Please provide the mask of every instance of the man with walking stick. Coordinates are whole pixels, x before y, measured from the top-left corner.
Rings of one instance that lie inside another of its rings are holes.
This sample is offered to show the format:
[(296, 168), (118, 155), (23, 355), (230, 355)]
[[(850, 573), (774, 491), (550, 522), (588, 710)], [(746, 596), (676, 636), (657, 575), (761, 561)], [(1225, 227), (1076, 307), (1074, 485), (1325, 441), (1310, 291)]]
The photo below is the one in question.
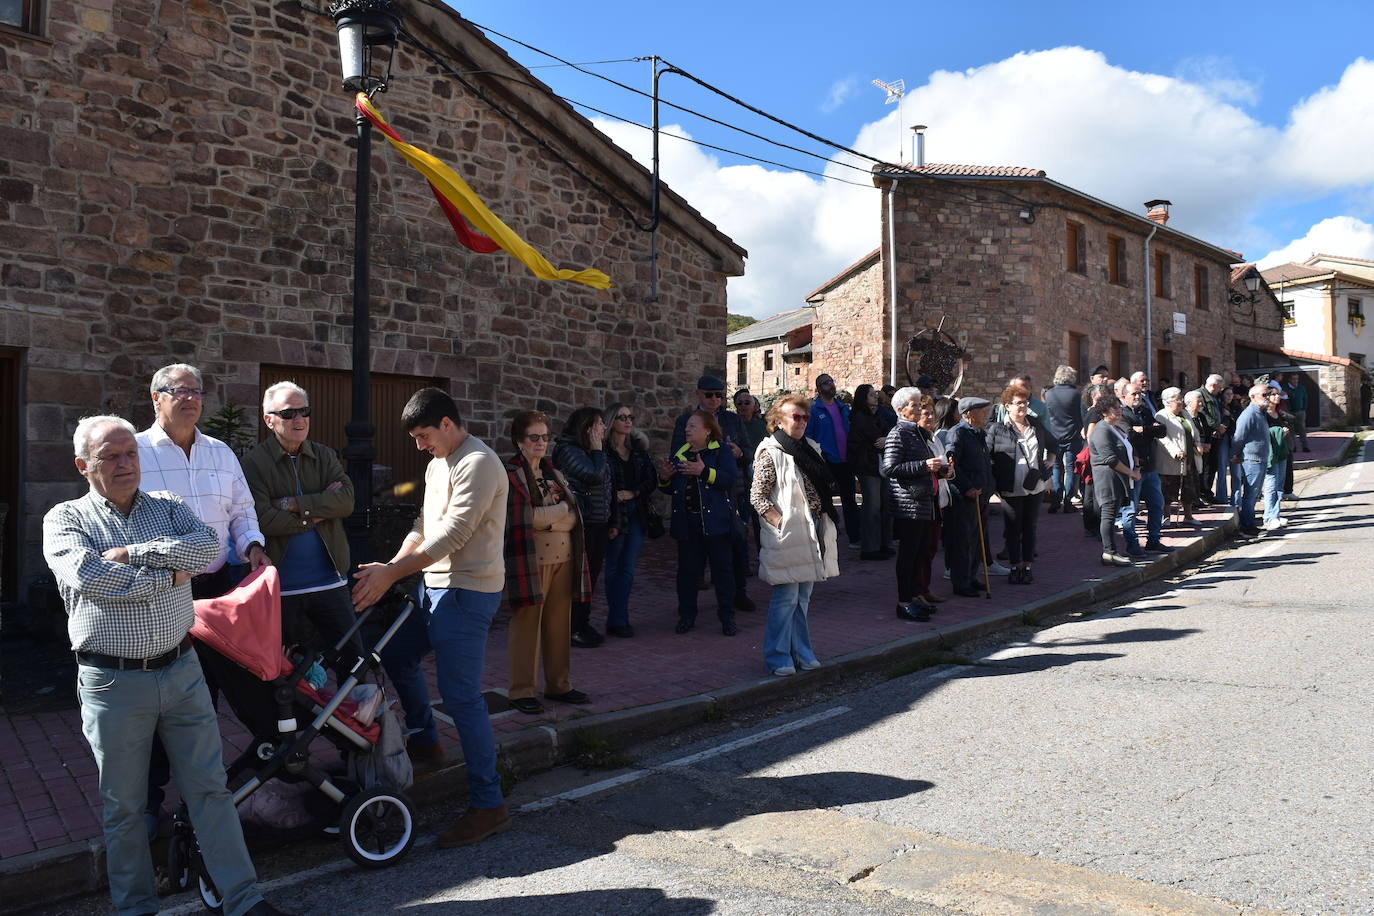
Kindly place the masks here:
[[(944, 515), (945, 548), (954, 594), (966, 597), (978, 597), (981, 593), (990, 592), (987, 568), (990, 564), (981, 517), (993, 487), (991, 462), (983, 437), (991, 402), (977, 397), (964, 397), (958, 402), (963, 419), (953, 430), (949, 455), (954, 467), (951, 503)], [(984, 570), (983, 583), (977, 581), (977, 568), (980, 563)]]

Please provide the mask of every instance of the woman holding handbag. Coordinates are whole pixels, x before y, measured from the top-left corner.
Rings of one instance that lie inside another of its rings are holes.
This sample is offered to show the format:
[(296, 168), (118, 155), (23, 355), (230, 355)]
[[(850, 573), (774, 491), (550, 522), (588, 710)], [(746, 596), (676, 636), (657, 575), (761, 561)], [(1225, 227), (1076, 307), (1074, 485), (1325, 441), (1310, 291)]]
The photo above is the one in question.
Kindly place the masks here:
[(636, 563), (646, 537), (657, 537), (663, 534), (663, 525), (652, 503), (652, 497), (657, 488), (657, 475), (647, 450), (647, 437), (634, 428), (635, 414), (628, 404), (614, 403), (604, 412), (608, 422), (605, 450), (612, 477), (613, 507), (605, 565), (605, 589), (608, 606), (607, 634), (621, 638), (634, 637), (634, 631), (629, 621), (629, 598), (634, 584)]
[(891, 499), (894, 533), (899, 542), (895, 567), (898, 600), (895, 614), (899, 619), (914, 622), (926, 621), (935, 610), (934, 604), (946, 600), (931, 593), (931, 571), (933, 558), (940, 542), (941, 507), (938, 495), (939, 483), (953, 472), (945, 457), (945, 450), (935, 440), (937, 421), (936, 405), (916, 387), (901, 388), (893, 395), (892, 404), (898, 416), (898, 423), (887, 433), (880, 465)]
[(1004, 390), (1000, 401), (1005, 409), (1005, 420), (990, 425), (987, 439), (997, 491), (1005, 507), (1005, 546), (1011, 570), (1008, 580), (1010, 584), (1029, 584), (1033, 583), (1032, 564), (1035, 553), (1039, 509), (1043, 494), (1049, 487), (1049, 469), (1055, 459), (1054, 443), (1046, 430), (1029, 416), (1030, 390), (1023, 385), (1011, 385)]

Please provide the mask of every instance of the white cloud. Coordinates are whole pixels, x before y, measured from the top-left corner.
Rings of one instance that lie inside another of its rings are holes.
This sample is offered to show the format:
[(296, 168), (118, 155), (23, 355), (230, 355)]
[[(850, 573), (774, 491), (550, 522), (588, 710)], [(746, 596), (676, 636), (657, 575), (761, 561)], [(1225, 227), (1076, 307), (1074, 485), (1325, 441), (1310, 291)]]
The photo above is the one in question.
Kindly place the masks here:
[(1184, 59), (1176, 66), (1174, 76), (1183, 81), (1196, 84), (1205, 88), (1211, 94), (1224, 101), (1240, 104), (1256, 104), (1259, 99), (1259, 88), (1257, 84), (1239, 76), (1229, 59), (1210, 55)]
[[(1143, 211), (1142, 201), (1158, 197), (1174, 201), (1172, 226), (1232, 249), (1367, 254), (1369, 225), (1353, 217), (1369, 215), (1360, 205), (1374, 189), (1374, 61), (1359, 59), (1347, 68), (1340, 81), (1296, 105), (1285, 128), (1264, 124), (1235, 104), (1254, 101), (1254, 87), (1235, 80), (1222, 61), (1207, 59), (1186, 63), (1175, 76), (1133, 71), (1112, 65), (1103, 54), (1075, 46), (1016, 54), (1004, 60), (958, 72), (936, 71), (925, 83), (909, 90), (902, 104), (901, 125), (928, 123), (927, 162), (1034, 166), (1046, 170), (1050, 178), (1123, 207)], [(692, 145), (669, 140), (663, 143), (665, 181), (751, 253), (744, 277), (729, 282), (730, 309), (761, 316), (800, 305), (804, 294), (879, 243), (879, 196), (873, 191), (763, 167), (726, 165)], [(1285, 247), (1261, 226), (1264, 202), (1316, 200), (1337, 191), (1349, 202), (1351, 216), (1321, 221), (1303, 238)], [(888, 107), (885, 116), (862, 127), (852, 147), (882, 158), (896, 158), (899, 136), (898, 110)], [(648, 160), (649, 137), (634, 127), (598, 121), (598, 125), (643, 162)], [(867, 185), (863, 172), (842, 173)], [(841, 97), (838, 82), (830, 97)]]
[(827, 113), (833, 112), (843, 105), (855, 92), (858, 86), (858, 79), (851, 75), (836, 81), (830, 88), (826, 98), (819, 107), (821, 111)]
[(1348, 216), (1326, 218), (1317, 223), (1302, 237), (1264, 256), (1259, 262), (1261, 269), (1288, 262), (1301, 263), (1316, 253), (1335, 254), (1374, 260), (1374, 224)]

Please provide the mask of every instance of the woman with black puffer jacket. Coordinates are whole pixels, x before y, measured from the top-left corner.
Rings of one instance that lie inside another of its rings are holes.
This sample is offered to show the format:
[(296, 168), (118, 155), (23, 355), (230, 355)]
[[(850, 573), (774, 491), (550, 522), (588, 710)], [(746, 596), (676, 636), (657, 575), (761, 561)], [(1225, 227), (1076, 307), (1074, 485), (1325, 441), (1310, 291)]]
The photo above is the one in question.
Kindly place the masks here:
[[(605, 560), (613, 505), (611, 470), (604, 452), (606, 428), (602, 411), (593, 407), (580, 407), (571, 414), (557, 440), (553, 460), (555, 467), (564, 474), (575, 494), (582, 516), (587, 561), (593, 591)], [(573, 602), (571, 645), (580, 648), (594, 648), (604, 643), (604, 636), (592, 627), (590, 621), (590, 600)]]
[(933, 400), (914, 387), (897, 390), (891, 401), (900, 420), (887, 434), (880, 465), (890, 493), (894, 535), (899, 539), (896, 566), (898, 593), (896, 616), (900, 619), (914, 622), (927, 620), (935, 610), (934, 605), (944, 600), (930, 592), (932, 560), (940, 542), (939, 480), (949, 476), (952, 470), (934, 439), (936, 420)]

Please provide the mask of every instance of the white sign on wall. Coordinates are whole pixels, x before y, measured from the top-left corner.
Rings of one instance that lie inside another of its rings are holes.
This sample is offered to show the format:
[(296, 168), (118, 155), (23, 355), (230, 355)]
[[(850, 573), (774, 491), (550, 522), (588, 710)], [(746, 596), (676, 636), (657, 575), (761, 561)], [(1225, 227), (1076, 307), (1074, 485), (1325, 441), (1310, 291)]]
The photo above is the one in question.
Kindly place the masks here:
[(1173, 335), (1186, 335), (1187, 329), (1186, 314), (1177, 312), (1172, 313), (1173, 321)]

